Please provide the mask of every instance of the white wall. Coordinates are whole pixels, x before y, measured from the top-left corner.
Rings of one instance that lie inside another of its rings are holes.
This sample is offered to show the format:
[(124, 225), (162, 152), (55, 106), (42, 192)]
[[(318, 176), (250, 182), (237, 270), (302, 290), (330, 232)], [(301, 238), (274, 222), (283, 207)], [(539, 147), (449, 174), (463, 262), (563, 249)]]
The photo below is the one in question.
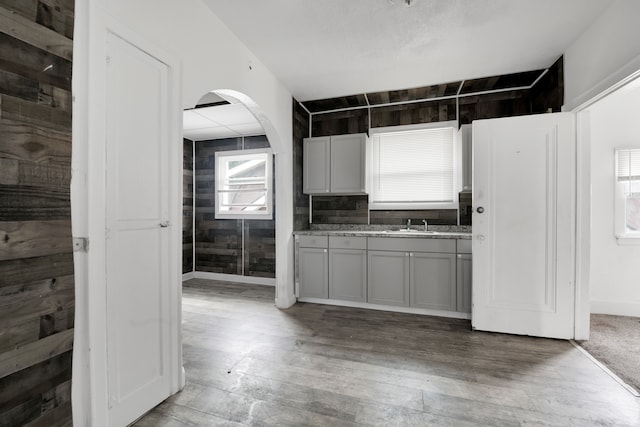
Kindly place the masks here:
[(617, 83), (640, 68), (640, 34), (638, 23), (640, 16), (640, 1), (624, 0), (616, 0), (611, 5), (565, 52), (564, 56), (565, 104), (565, 110), (570, 111)]
[(637, 266), (640, 262), (640, 245), (618, 245), (614, 235), (614, 148), (621, 146), (640, 146), (640, 135), (638, 131), (638, 113), (640, 109), (640, 79), (620, 89), (589, 108), (591, 120), (591, 170), (592, 192), (591, 227), (591, 308), (594, 313), (640, 316), (640, 270)]
[[(91, 241), (90, 252), (95, 257), (104, 252), (104, 224), (88, 213), (101, 207), (89, 207), (92, 178), (101, 173), (95, 165), (100, 163), (100, 151), (91, 148), (100, 145), (91, 138), (104, 120), (92, 99), (99, 99), (105, 85), (95, 75), (102, 75), (106, 62), (101, 49), (91, 49), (103, 43), (105, 27), (113, 24), (133, 34), (147, 46), (152, 45), (172, 56), (179, 68), (181, 100), (175, 102), (175, 126), (180, 126), (182, 108), (194, 106), (201, 96), (212, 90), (226, 90), (226, 95), (247, 104), (257, 117), (268, 120), (265, 130), (276, 155), (277, 216), (276, 227), (276, 305), (286, 308), (295, 302), (293, 291), (293, 217), (292, 98), (290, 93), (200, 0), (94, 0), (90, 2), (77, 2), (76, 27), (74, 37), (74, 105), (72, 207), (74, 236), (89, 236)], [(94, 334), (96, 322), (91, 322), (88, 330), (84, 327), (94, 315), (90, 311), (95, 297), (87, 296), (100, 294), (102, 285), (87, 273), (87, 256), (75, 256), (76, 276), (77, 325), (74, 348), (73, 397), (74, 423), (80, 425), (104, 425), (107, 405), (103, 348), (105, 344)], [(177, 258), (177, 271), (173, 285), (178, 291), (181, 285), (180, 262)], [(176, 213), (180, 212), (181, 199), (176, 197)], [(172, 171), (182, 180), (182, 171)], [(180, 318), (175, 321), (175, 329), (179, 330)], [(178, 136), (175, 143), (182, 147), (182, 141)], [(175, 188), (181, 188), (180, 181), (176, 181)], [(92, 341), (92, 354), (88, 349)], [(91, 239), (101, 234), (102, 238)]]

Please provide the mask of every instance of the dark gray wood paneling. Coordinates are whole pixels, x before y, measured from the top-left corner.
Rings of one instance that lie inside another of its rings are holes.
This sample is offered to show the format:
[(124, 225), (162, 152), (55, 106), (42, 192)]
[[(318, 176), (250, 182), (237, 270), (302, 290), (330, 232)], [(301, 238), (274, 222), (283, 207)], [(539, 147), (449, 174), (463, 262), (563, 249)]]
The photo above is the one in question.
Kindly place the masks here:
[(532, 113), (546, 113), (550, 108), (552, 112), (560, 112), (564, 103), (564, 61), (562, 55), (549, 69), (548, 71), (541, 79), (531, 90), (531, 103)]
[(293, 181), (294, 203), (294, 230), (304, 230), (309, 228), (309, 196), (303, 193), (303, 139), (309, 136), (309, 126), (310, 116), (300, 105), (294, 98), (293, 101)]
[(194, 270), (193, 247), (193, 216), (194, 212), (193, 207), (194, 196), (193, 191), (193, 141), (184, 138), (183, 143), (183, 205), (182, 244), (182, 270), (183, 274)]
[(0, 0), (0, 135), (2, 142), (0, 146), (0, 425), (37, 425), (58, 426), (71, 424), (71, 369), (75, 303), (70, 213), (71, 111), (71, 64), (74, 4), (73, 0)]
[[(231, 138), (196, 142), (195, 157), (195, 179), (196, 183), (194, 191), (195, 205), (195, 271), (266, 277), (275, 277), (275, 220), (256, 220), (246, 221), (231, 219), (215, 219), (215, 152), (221, 151), (247, 149), (268, 148), (269, 143), (265, 135), (240, 138)], [(276, 191), (274, 178), (274, 196)]]

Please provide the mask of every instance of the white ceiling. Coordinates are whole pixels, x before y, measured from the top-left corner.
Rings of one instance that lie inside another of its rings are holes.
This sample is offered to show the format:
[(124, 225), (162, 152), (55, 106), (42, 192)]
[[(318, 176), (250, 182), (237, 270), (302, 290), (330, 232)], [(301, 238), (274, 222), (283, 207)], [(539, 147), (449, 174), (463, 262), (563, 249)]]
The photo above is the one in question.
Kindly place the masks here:
[(409, 8), (403, 0), (329, 0), (313, 1), (291, 0), (202, 0), (284, 84), (299, 101), (314, 100), (367, 92), (401, 89), (545, 68), (551, 65), (612, 1), (608, 0), (414, 0)]
[(185, 138), (196, 141), (254, 135), (264, 134), (262, 127), (253, 115), (241, 104), (225, 104), (225, 105), (197, 108), (183, 111), (183, 134)]

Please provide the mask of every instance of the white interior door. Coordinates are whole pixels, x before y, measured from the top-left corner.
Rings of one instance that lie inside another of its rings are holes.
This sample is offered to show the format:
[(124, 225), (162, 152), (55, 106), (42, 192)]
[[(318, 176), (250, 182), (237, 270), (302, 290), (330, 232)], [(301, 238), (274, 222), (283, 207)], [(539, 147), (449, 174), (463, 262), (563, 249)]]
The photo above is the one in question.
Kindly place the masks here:
[(574, 337), (575, 211), (575, 135), (573, 114), (559, 113), (477, 121), (473, 122), (473, 259), (473, 290), (472, 325), (474, 329), (536, 336), (568, 339)]
[(171, 315), (169, 301), (169, 181), (168, 158), (170, 133), (167, 129), (167, 112), (168, 70), (165, 64), (128, 42), (110, 33), (107, 39), (106, 136), (106, 277), (107, 351), (109, 407), (109, 425), (120, 426), (128, 424), (169, 396), (170, 392), (170, 367)]

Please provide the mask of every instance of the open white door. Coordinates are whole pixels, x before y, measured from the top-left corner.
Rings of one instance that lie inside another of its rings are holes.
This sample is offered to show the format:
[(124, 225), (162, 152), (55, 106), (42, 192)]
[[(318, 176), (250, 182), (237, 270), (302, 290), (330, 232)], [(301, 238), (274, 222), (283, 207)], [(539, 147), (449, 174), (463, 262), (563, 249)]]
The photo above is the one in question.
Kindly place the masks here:
[(170, 189), (168, 108), (168, 72), (167, 65), (116, 35), (109, 33), (107, 40), (106, 94), (106, 304), (107, 330), (107, 375), (109, 399), (109, 425), (120, 426), (127, 425), (169, 396), (171, 387), (171, 321), (175, 321), (170, 305), (169, 248)]
[(473, 193), (473, 294), (472, 325), (473, 329), (535, 336), (570, 339), (574, 337), (575, 259), (575, 129), (573, 113), (560, 113), (476, 121), (473, 124), (473, 160), (474, 164)]

